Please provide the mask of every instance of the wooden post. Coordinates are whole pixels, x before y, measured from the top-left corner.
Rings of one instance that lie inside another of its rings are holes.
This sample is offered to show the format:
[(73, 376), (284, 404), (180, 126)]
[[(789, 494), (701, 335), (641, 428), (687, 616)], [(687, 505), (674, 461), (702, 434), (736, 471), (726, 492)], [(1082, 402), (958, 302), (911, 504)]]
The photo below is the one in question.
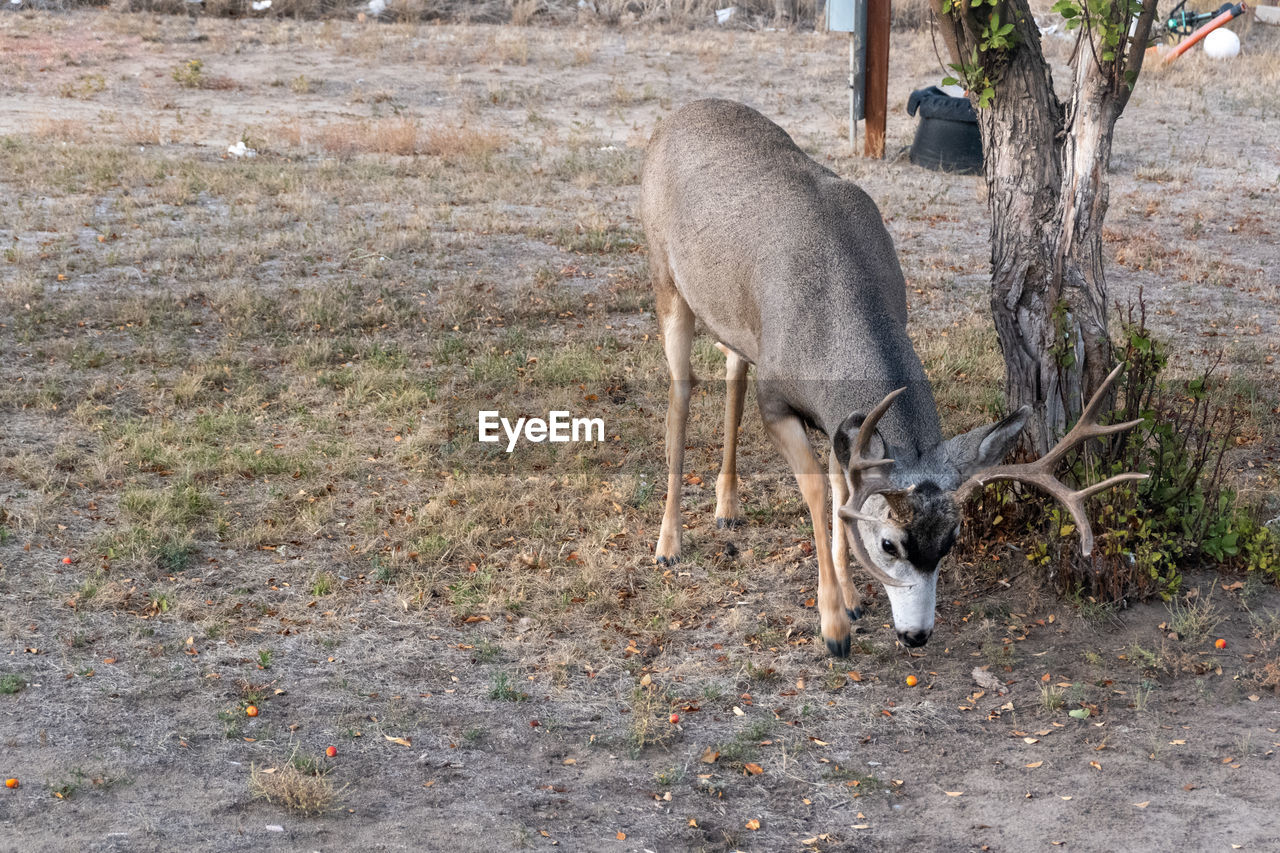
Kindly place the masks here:
[(887, 108), (887, 97), (891, 0), (867, 0), (867, 36), (864, 108), (865, 112), (864, 155), (868, 157), (882, 158), (884, 154)]

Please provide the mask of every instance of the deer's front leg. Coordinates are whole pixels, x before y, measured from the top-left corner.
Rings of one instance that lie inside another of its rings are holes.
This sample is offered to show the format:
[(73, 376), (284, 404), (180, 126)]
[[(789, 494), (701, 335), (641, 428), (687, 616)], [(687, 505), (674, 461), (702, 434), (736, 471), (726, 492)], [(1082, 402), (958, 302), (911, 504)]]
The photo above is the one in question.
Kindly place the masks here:
[(812, 452), (802, 422), (792, 414), (769, 416), (762, 407), (762, 417), (771, 436), (795, 474), (799, 488), (810, 512), (819, 567), (818, 596), (821, 630), (828, 649), (834, 655), (844, 657), (849, 654), (851, 625), (833, 563), (827, 535), (827, 479)]
[(857, 620), (864, 614), (859, 591), (849, 569), (849, 552), (846, 538), (847, 530), (844, 521), (838, 515), (839, 508), (849, 500), (848, 484), (834, 452), (829, 455), (828, 473), (832, 489), (832, 556), (836, 574), (843, 598), (843, 603), (850, 620)]

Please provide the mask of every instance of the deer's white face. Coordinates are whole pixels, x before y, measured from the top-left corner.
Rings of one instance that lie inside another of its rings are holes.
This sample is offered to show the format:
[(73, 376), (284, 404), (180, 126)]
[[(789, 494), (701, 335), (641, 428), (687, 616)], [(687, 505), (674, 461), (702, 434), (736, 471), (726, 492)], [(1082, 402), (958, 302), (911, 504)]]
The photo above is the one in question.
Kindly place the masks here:
[[(940, 443), (919, 456), (900, 453), (887, 446), (878, 432), (867, 433), (899, 391), (890, 395), (866, 418), (855, 411), (836, 430), (831, 443), (835, 461), (843, 467), (850, 498), (838, 511), (853, 542), (864, 547), (854, 549), (867, 571), (884, 583), (898, 637), (908, 647), (924, 646), (934, 628), (939, 563), (952, 548), (959, 533), (960, 514), (954, 494), (972, 472), (996, 465), (1016, 440), (1031, 410), (1025, 406), (996, 423), (979, 427)], [(890, 459), (907, 458), (901, 467)]]
[(860, 535), (866, 550), (880, 569), (904, 586), (884, 586), (891, 609), (894, 627), (900, 640), (908, 647), (924, 646), (933, 631), (936, 615), (936, 593), (939, 564), (953, 546), (959, 530), (958, 513), (949, 493), (942, 492), (934, 483), (924, 482), (898, 503), (897, 511), (892, 511), (888, 502), (880, 495), (873, 495), (862, 508), (865, 514), (882, 519), (882, 523), (854, 522), (848, 525), (858, 529), (850, 535)]

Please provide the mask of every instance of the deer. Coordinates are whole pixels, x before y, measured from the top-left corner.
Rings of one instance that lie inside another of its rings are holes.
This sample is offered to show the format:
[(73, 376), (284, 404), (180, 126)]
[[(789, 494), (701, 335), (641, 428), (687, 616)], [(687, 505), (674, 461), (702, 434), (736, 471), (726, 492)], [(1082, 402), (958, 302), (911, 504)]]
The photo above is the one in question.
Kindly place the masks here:
[[(683, 545), (680, 512), (686, 428), (692, 389), (691, 350), (696, 319), (704, 325), (725, 357), (724, 457), (716, 483), (715, 519), (718, 528), (742, 524), (736, 449), (749, 369), (753, 367), (758, 409), (766, 431), (793, 473), (811, 519), (818, 566), (818, 606), (822, 639), (832, 656), (849, 655), (853, 622), (863, 615), (862, 596), (850, 570), (849, 553), (886, 592), (897, 637), (908, 649), (926, 645), (935, 625), (938, 567), (958, 538), (964, 503), (990, 482), (1011, 479), (1039, 488), (1063, 504), (1073, 518), (1085, 557), (1094, 547), (1084, 499), (1145, 474), (1123, 473), (1076, 491), (1055, 476), (1054, 467), (1077, 444), (1134, 427), (1140, 420), (1100, 426), (1097, 419), (1122, 365), (1117, 366), (1084, 407), (1076, 425), (1048, 453), (1031, 463), (1003, 464), (1032, 412), (1026, 405), (998, 420), (944, 440), (933, 390), (907, 332), (906, 283), (891, 236), (876, 205), (862, 189), (808, 157), (781, 127), (745, 104), (710, 98), (689, 103), (662, 120), (647, 146), (638, 201), (669, 383), (665, 438), (668, 473), (665, 507), (653, 557), (658, 564), (678, 563)], [(811, 428), (830, 441), (825, 473), (808, 439)]]

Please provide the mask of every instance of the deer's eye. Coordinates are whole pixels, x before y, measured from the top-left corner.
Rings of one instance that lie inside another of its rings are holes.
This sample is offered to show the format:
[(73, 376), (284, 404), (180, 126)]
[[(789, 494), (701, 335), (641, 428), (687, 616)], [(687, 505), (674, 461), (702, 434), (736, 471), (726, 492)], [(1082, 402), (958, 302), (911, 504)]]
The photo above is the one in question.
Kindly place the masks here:
[(886, 538), (882, 540), (881, 544), (883, 551), (891, 556), (897, 557), (898, 555), (897, 548), (894, 542)]

